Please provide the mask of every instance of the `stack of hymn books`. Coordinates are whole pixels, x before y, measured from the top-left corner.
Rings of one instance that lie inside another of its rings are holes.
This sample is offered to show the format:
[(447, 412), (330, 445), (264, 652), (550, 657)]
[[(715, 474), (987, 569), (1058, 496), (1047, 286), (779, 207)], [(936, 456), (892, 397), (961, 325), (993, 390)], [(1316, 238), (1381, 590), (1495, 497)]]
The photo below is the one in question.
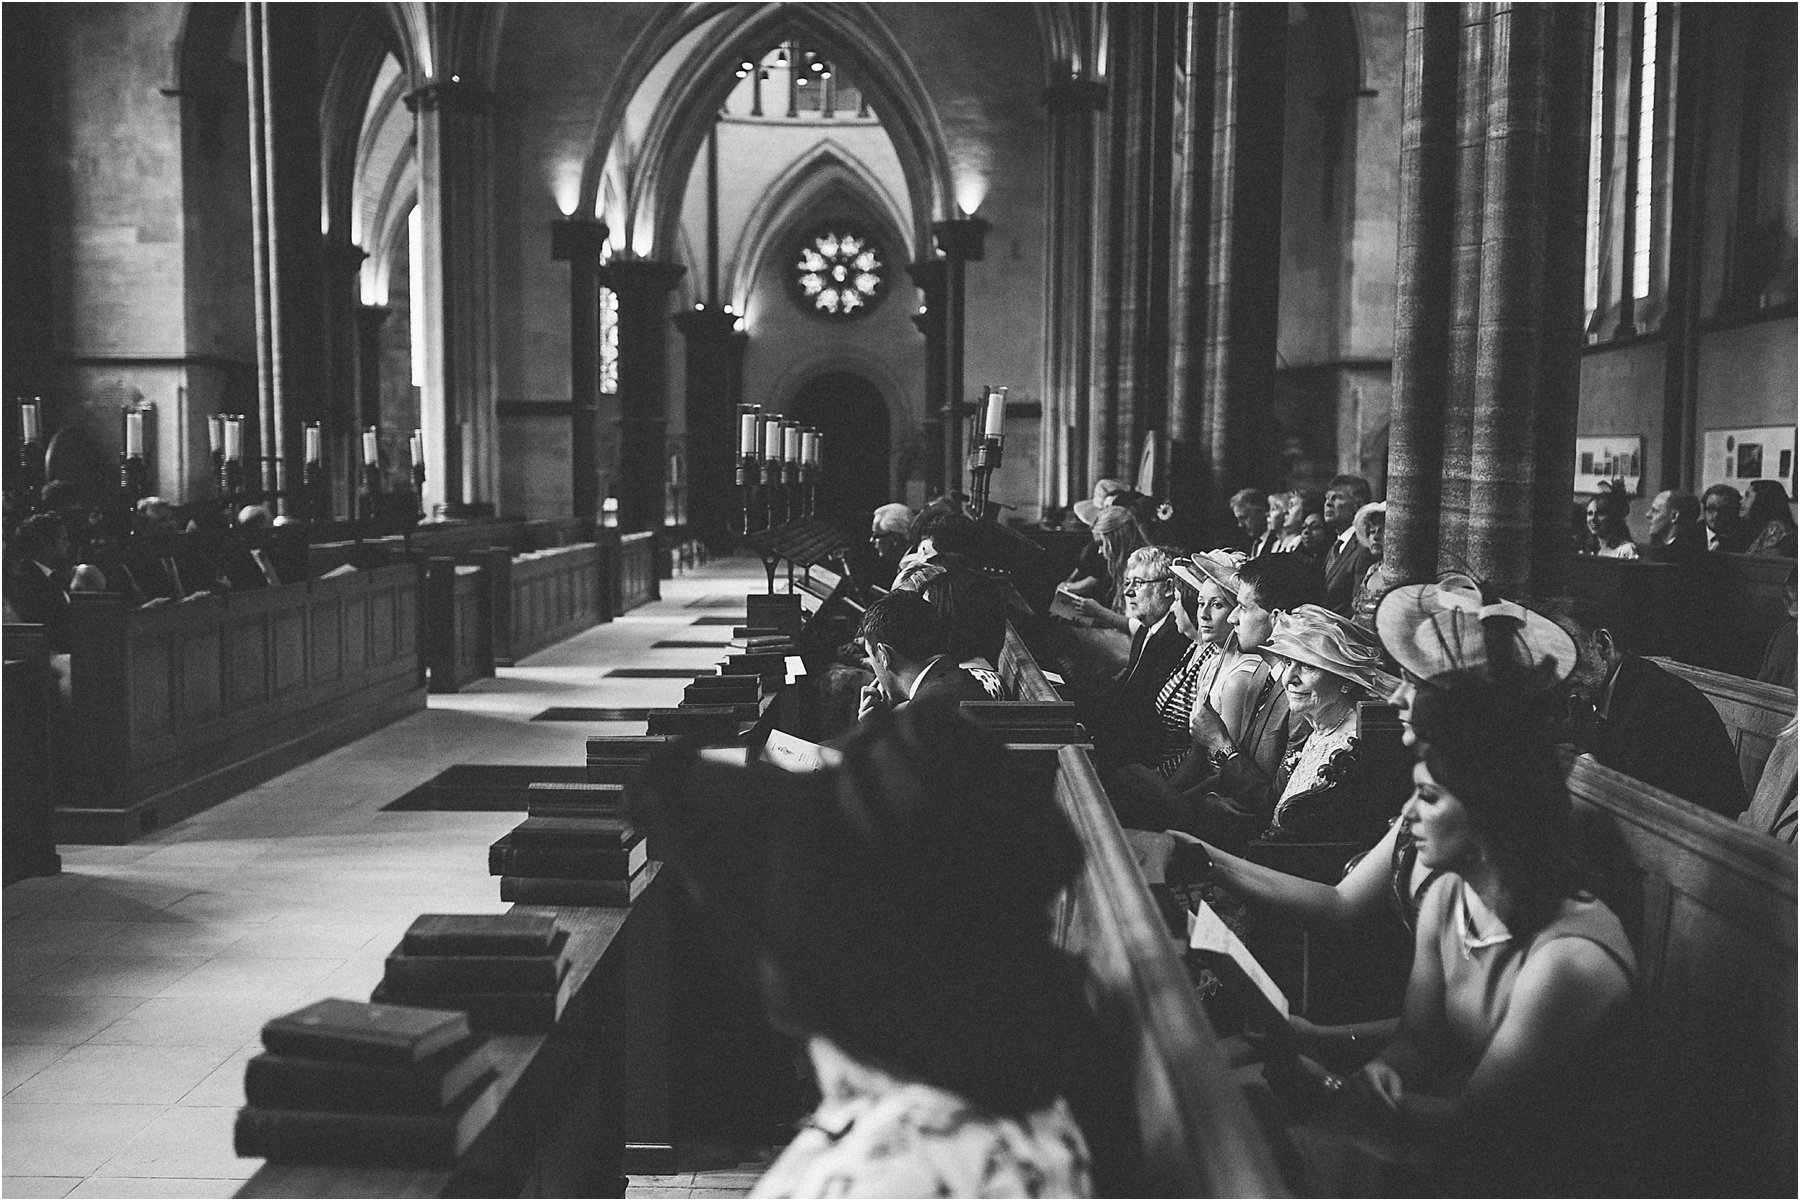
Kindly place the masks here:
[(624, 785), (635, 781), (647, 760), (657, 751), (676, 741), (676, 735), (645, 735), (641, 736), (593, 736), (586, 740), (586, 777), (590, 783), (611, 783)]
[(234, 1136), (236, 1154), (275, 1162), (426, 1167), (449, 1166), (463, 1153), (496, 1111), (495, 1070), (485, 1038), (472, 1033), (468, 1017), (462, 1012), (327, 999), (268, 1022), (261, 1033), (266, 1050), (247, 1063), (245, 1086), (247, 1105), (238, 1112)]
[[(708, 743), (730, 743), (737, 739), (740, 722), (737, 706), (730, 704), (685, 704), (681, 707), (649, 710), (646, 726), (650, 734), (694, 737)], [(753, 711), (747, 720), (755, 720)]]
[(626, 906), (633, 903), (649, 880), (643, 870), (649, 858), (645, 840), (624, 817), (597, 814), (584, 816), (547, 816), (535, 813), (490, 846), (489, 873), (500, 877), (501, 900), (538, 905)]
[(371, 998), (373, 1002), (423, 1006), (462, 1011), (477, 1030), (528, 1034), (547, 1030), (556, 1021), (570, 964), (563, 953), (568, 935), (550, 916), (522, 914), (421, 914), (388, 958), (383, 981)]

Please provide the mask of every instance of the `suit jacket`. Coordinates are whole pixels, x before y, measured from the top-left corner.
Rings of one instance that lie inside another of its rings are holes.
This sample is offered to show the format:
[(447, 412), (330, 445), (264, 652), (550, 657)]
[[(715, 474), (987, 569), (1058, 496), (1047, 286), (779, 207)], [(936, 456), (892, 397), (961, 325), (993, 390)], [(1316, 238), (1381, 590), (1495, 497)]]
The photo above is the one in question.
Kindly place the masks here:
[(1081, 717), (1094, 739), (1096, 760), (1105, 768), (1132, 762), (1154, 764), (1160, 756), (1163, 732), (1155, 708), (1156, 695), (1183, 658), (1189, 644), (1170, 614), (1158, 623), (1141, 626), (1133, 635), (1130, 655), (1124, 669)]
[(1178, 828), (1235, 851), (1268, 827), (1286, 777), (1282, 770), (1295, 723), (1289, 713), (1287, 691), (1271, 676), (1265, 683), (1238, 744), (1240, 753), (1227, 760), (1223, 768), (1210, 780), (1181, 794)]
[(1282, 532), (1271, 527), (1260, 537), (1251, 542), (1247, 552), (1252, 559), (1266, 554), (1277, 553), (1281, 550)]
[(986, 689), (976, 677), (947, 657), (941, 657), (929, 663), (916, 681), (912, 696), (907, 700), (895, 706), (896, 711), (911, 703), (929, 699), (948, 704), (953, 709), (964, 700), (985, 701), (993, 699)]
[(1652, 544), (1648, 557), (1653, 561), (1691, 565), (1704, 559), (1707, 554), (1706, 532), (1703, 526), (1696, 525), (1677, 529), (1670, 538), (1659, 545)]
[(1352, 617), (1351, 607), (1355, 591), (1374, 562), (1372, 553), (1352, 536), (1349, 546), (1340, 554), (1335, 541), (1327, 552), (1325, 563), (1326, 596), (1325, 607), (1346, 617)]
[(1747, 806), (1737, 753), (1716, 709), (1694, 685), (1637, 656), (1626, 656), (1615, 675), (1605, 717), (1597, 725), (1584, 748), (1602, 764), (1728, 817), (1737, 817)]

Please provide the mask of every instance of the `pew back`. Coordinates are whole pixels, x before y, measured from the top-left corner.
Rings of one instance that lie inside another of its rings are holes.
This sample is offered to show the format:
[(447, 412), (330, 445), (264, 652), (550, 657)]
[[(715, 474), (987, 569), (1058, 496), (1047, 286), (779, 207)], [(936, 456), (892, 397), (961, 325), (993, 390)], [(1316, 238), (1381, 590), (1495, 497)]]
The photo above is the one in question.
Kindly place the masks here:
[(1009, 621), (997, 669), (1005, 694), (1009, 699), (1025, 701), (1057, 701), (1063, 699), (1045, 676), (1013, 625)]
[(1793, 848), (1578, 755), (1568, 777), (1581, 846), (1598, 873), (1598, 890), (1623, 920), (1639, 957), (1639, 991), (1647, 1027), (1641, 1049), (1654, 1101), (1650, 1144), (1658, 1156), (1652, 1178), (1668, 1184), (1672, 1195), (1793, 1195), (1796, 1187), (1796, 866)]
[(1719, 714), (1737, 750), (1746, 796), (1754, 796), (1780, 730), (1796, 716), (1796, 694), (1793, 690), (1663, 658), (1654, 658), (1653, 663), (1697, 686)]

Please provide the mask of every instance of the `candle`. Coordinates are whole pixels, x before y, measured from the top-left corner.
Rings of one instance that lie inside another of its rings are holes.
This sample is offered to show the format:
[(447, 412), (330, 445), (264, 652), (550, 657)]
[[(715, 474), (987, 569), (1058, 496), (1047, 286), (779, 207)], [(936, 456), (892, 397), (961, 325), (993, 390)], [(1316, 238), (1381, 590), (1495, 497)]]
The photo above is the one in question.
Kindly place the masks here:
[(377, 466), (379, 462), (378, 443), (378, 435), (376, 427), (371, 426), (366, 428), (362, 436), (363, 452), (363, 461), (365, 466)]
[(241, 460), (242, 430), (242, 416), (232, 415), (224, 418), (223, 442), (225, 459), (232, 461)]
[(142, 457), (144, 450), (144, 436), (143, 415), (141, 411), (131, 410), (126, 412), (125, 445), (127, 457)]
[(603, 527), (614, 528), (618, 526), (619, 520), (619, 503), (617, 497), (607, 496), (602, 503), (602, 521)]
[(222, 416), (215, 414), (210, 414), (207, 418), (209, 450), (216, 455), (222, 451), (224, 422)]
[(990, 439), (1002, 437), (1004, 432), (1005, 409), (1007, 388), (990, 386), (986, 390), (986, 410), (984, 436)]
[(40, 414), (38, 401), (21, 402), (21, 410), (23, 441), (29, 444), (34, 444), (38, 442), (40, 433), (39, 418)]
[(321, 460), (321, 431), (318, 423), (309, 423), (304, 428), (304, 444), (305, 462), (310, 465), (317, 465)]
[(819, 433), (817, 429), (808, 428), (802, 432), (802, 440), (801, 461), (803, 465), (814, 466), (818, 465)]
[(416, 429), (411, 434), (409, 446), (412, 465), (416, 468), (422, 468), (424, 464), (424, 452), (422, 430)]
[(813, 457), (813, 461), (815, 465), (822, 466), (823, 450), (823, 432), (820, 431), (815, 434)]
[(739, 433), (738, 452), (740, 457), (754, 457), (757, 452), (757, 426), (759, 418), (760, 406), (746, 404), (739, 406)]
[(782, 422), (778, 415), (770, 415), (764, 418), (763, 435), (763, 456), (766, 461), (777, 462), (781, 461), (782, 443)]
[(797, 423), (784, 421), (782, 426), (783, 434), (783, 457), (786, 462), (796, 464), (800, 461), (801, 453), (801, 429)]

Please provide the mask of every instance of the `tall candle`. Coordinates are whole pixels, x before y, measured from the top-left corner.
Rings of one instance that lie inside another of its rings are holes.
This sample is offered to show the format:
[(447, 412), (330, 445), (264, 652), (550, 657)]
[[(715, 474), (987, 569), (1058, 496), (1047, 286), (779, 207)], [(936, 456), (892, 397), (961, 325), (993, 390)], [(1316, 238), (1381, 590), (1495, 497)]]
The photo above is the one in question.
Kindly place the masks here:
[(823, 454), (823, 431), (815, 433), (814, 456), (813, 461), (816, 465), (822, 466)]
[(986, 410), (984, 436), (989, 439), (1003, 437), (1007, 387), (988, 386), (986, 397)]
[(133, 457), (142, 457), (144, 450), (144, 434), (143, 415), (140, 411), (132, 410), (126, 413), (125, 441), (126, 455)]
[(39, 419), (40, 415), (38, 402), (35, 400), (21, 403), (23, 442), (35, 444), (39, 441), (40, 431)]
[(209, 449), (214, 454), (220, 453), (223, 446), (224, 418), (219, 414), (210, 414), (207, 418)]
[(798, 464), (801, 457), (801, 430), (797, 423), (783, 422), (783, 457), (786, 462)]
[(377, 466), (379, 462), (378, 443), (378, 434), (376, 428), (371, 426), (366, 429), (362, 435), (363, 461), (365, 466)]
[(304, 446), (305, 462), (310, 465), (317, 465), (321, 460), (321, 431), (318, 425), (309, 423), (304, 428)]
[(409, 446), (412, 464), (415, 468), (424, 467), (424, 452), (422, 430), (415, 429), (410, 438)]
[(759, 418), (760, 407), (755, 405), (739, 405), (739, 429), (738, 452), (740, 457), (754, 457), (757, 452), (757, 426)]
[(242, 432), (242, 416), (232, 415), (224, 418), (223, 442), (225, 459), (232, 461), (241, 460)]
[(809, 428), (803, 431), (802, 438), (801, 461), (803, 465), (816, 466), (818, 462), (818, 448), (820, 435), (818, 430)]
[(782, 421), (777, 415), (769, 415), (764, 419), (763, 456), (766, 461), (778, 462), (781, 460), (782, 444)]
[(608, 496), (602, 501), (602, 526), (608, 528), (617, 527), (619, 519), (619, 502), (616, 497)]

